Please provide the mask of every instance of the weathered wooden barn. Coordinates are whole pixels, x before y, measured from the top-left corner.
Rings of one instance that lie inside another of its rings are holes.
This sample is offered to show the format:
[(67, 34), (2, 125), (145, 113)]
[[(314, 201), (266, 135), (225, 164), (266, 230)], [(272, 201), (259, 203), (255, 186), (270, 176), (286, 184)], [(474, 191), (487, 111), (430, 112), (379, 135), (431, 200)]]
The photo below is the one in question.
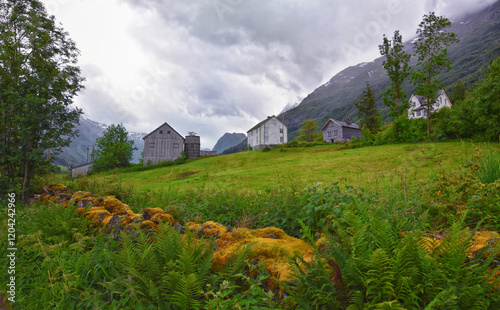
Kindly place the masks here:
[(166, 122), (144, 137), (143, 138), (144, 142), (143, 161), (143, 165), (155, 164), (164, 161), (173, 161), (182, 155), (181, 153), (184, 149), (185, 139)]
[(165, 123), (161, 125), (161, 126), (154, 130), (143, 138), (144, 142), (143, 165), (155, 164), (164, 161), (174, 161), (182, 155), (181, 152), (184, 151), (187, 158), (199, 158), (202, 153), (200, 150), (201, 145), (199, 136), (193, 135), (186, 136), (185, 138), (182, 136), (169, 125)]
[(82, 165), (76, 166), (71, 168), (71, 174), (73, 178), (74, 178), (79, 175), (85, 176), (91, 168), (93, 164), (94, 163), (87, 163)]

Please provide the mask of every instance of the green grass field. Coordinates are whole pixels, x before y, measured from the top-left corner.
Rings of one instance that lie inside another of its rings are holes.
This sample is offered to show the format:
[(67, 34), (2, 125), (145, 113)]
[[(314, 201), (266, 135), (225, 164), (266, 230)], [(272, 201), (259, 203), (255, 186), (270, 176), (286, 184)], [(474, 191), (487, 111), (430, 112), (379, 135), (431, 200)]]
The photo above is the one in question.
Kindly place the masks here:
[(499, 144), (495, 143), (474, 145), (466, 142), (450, 142), (446, 143), (431, 143), (388, 145), (350, 149), (343, 149), (339, 146), (325, 145), (308, 148), (290, 148), (283, 152), (276, 148), (268, 152), (253, 151), (190, 161), (185, 164), (137, 172), (128, 172), (124, 170), (118, 170), (95, 176), (99, 181), (118, 182), (125, 186), (131, 186), (137, 191), (172, 192), (180, 193), (195, 189), (200, 189), (212, 191), (229, 190), (236, 193), (257, 192), (268, 192), (284, 188), (308, 186), (320, 182), (326, 184), (341, 181), (351, 185), (376, 189), (393, 187), (404, 183), (409, 184), (428, 180), (443, 172), (458, 170), (477, 153), (473, 147), (477, 147), (483, 152), (489, 150), (499, 154)]
[[(65, 183), (72, 191), (88, 191), (97, 197), (113, 195), (139, 214), (147, 208), (160, 208), (174, 218), (175, 225), (162, 225), (154, 238), (150, 238), (152, 231), (118, 226), (124, 214), (115, 214), (106, 228), (93, 226), (73, 208), (52, 203), (21, 205), (16, 209), (18, 242), (16, 279), (17, 301), (25, 309), (234, 309), (243, 304), (245, 309), (311, 309), (313, 304), (318, 309), (499, 309), (500, 297), (497, 261), (500, 245), (494, 238), (500, 227), (500, 144), (428, 143), (346, 149), (338, 145), (325, 145), (308, 148), (291, 148), (283, 153), (278, 149), (267, 152), (255, 151), (189, 161), (176, 166), (166, 166), (138, 172), (137, 166), (75, 179), (52, 174), (53, 181)], [(262, 245), (277, 237), (270, 234), (247, 245), (249, 250), (236, 251), (220, 271), (213, 267), (213, 259), (227, 243), (244, 241), (244, 228), (281, 228), (287, 235), (308, 241), (314, 249), (314, 261), (300, 261), (301, 256), (286, 258), (292, 267), (290, 281), (280, 282), (280, 288), (271, 285), (276, 278), (275, 263), (266, 266), (266, 257), (289, 255), (273, 245), (264, 251)], [(473, 238), (478, 230), (489, 236), (482, 249), (470, 251), (479, 242)], [(214, 223), (224, 224), (229, 235), (207, 232)], [(7, 233), (9, 214), (0, 214), (3, 232)], [(206, 223), (199, 231), (190, 229), (187, 222)], [(4, 273), (0, 280), (9, 284), (9, 274)], [(3, 253), (3, 264), (9, 265), (8, 253)], [(6, 237), (0, 243), (2, 249), (8, 249)]]

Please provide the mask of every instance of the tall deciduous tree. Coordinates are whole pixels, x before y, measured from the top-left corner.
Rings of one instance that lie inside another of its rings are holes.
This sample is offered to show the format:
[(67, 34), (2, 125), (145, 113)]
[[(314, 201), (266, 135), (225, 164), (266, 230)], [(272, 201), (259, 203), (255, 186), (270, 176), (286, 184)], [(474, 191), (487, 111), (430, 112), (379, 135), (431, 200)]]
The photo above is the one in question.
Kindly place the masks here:
[(97, 149), (91, 154), (95, 159), (92, 168), (93, 171), (101, 171), (121, 167), (125, 167), (129, 165), (129, 163), (133, 156), (133, 151), (138, 149), (134, 145), (134, 141), (128, 139), (128, 132), (122, 124), (117, 125), (110, 125), (105, 131), (103, 136), (96, 139), (95, 144)]
[(383, 103), (390, 109), (390, 113), (395, 119), (406, 112), (408, 104), (406, 100), (406, 94), (403, 88), (403, 84), (410, 73), (410, 68), (409, 63), (411, 55), (404, 51), (404, 46), (402, 42), (402, 37), (399, 33), (397, 29), (391, 42), (384, 34), (383, 40), (383, 44), (378, 46), (382, 56), (387, 56), (383, 63), (383, 66), (386, 70), (391, 81), (391, 85), (383, 94)]
[(71, 138), (76, 134), (74, 128), (82, 112), (78, 109), (69, 109), (73, 98), (83, 87), (83, 81), (76, 63), (79, 52), (74, 43), (63, 29), (57, 26), (54, 17), (48, 15), (42, 3), (37, 0), (0, 0), (0, 164), (0, 191), (22, 191), (22, 199), (26, 199), (31, 180), (37, 170), (50, 164), (50, 160), (61, 151), (62, 146), (68, 146)]
[(427, 114), (427, 135), (430, 135), (430, 117), (431, 109), (437, 97), (437, 93), (442, 87), (441, 83), (436, 77), (442, 70), (451, 68), (452, 63), (448, 56), (446, 47), (459, 41), (455, 34), (446, 30), (452, 23), (444, 16), (436, 16), (433, 11), (429, 15), (425, 15), (416, 32), (418, 37), (414, 45), (415, 54), (418, 58), (417, 66), (417, 70), (412, 71), (411, 79), (416, 86), (415, 92), (424, 97)]
[(301, 126), (299, 137), (298, 135), (297, 140), (302, 141), (312, 142), (320, 136), (320, 134), (318, 131), (318, 127), (315, 119), (309, 119), (303, 121), (302, 128)]
[(363, 91), (361, 100), (355, 103), (355, 105), (358, 109), (358, 115), (360, 118), (362, 127), (365, 127), (373, 134), (379, 131), (381, 124), (380, 122), (381, 116), (378, 110), (375, 105), (375, 94), (367, 82), (367, 88)]

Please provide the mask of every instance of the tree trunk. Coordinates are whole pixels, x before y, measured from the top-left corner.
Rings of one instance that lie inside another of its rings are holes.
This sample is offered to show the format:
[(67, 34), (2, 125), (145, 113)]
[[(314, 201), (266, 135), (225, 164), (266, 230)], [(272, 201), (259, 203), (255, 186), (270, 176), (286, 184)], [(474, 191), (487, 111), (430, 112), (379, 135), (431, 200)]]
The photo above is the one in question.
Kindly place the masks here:
[(29, 185), (29, 181), (28, 177), (29, 175), (28, 171), (29, 167), (28, 161), (29, 153), (28, 155), (28, 150), (26, 147), (25, 159), (24, 172), (22, 188), (22, 192), (21, 199), (23, 203), (25, 203), (27, 199), (27, 194), (28, 190), (27, 189)]
[(427, 135), (429, 138), (430, 134), (430, 106), (428, 103), (427, 108)]

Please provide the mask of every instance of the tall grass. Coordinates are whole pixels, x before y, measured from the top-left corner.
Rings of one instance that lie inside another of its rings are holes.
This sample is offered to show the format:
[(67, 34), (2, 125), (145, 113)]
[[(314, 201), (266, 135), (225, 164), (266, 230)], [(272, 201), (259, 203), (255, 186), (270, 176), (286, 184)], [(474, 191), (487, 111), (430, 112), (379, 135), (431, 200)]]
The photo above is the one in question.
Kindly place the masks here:
[(494, 153), (491, 149), (481, 158), (480, 165), (481, 166), (477, 174), (478, 177), (482, 183), (492, 183), (500, 179), (500, 154)]

